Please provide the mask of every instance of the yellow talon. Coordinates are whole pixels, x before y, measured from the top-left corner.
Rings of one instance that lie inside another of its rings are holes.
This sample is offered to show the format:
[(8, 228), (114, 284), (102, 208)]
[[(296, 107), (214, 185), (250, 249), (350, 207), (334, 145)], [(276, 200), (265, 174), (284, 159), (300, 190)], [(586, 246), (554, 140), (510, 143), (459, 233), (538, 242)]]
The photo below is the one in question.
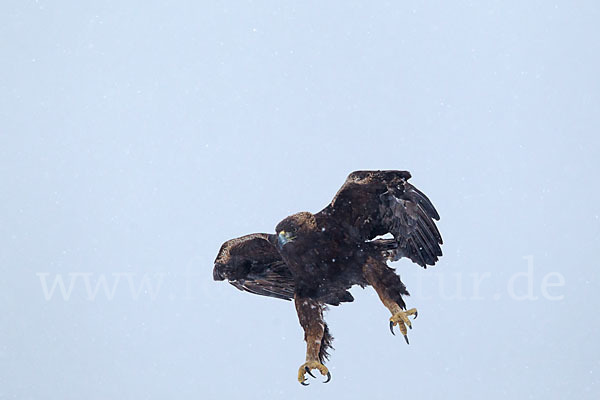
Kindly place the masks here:
[(328, 377), (323, 383), (327, 383), (331, 380), (331, 375), (327, 368), (324, 365), (317, 361), (310, 361), (301, 365), (298, 371), (298, 380), (302, 385), (307, 386), (308, 384), (305, 375), (307, 372), (310, 376), (314, 377), (310, 370), (316, 369), (323, 375)]
[(417, 317), (418, 313), (416, 309), (412, 307), (412, 309), (405, 311), (401, 310), (397, 310), (390, 318), (390, 329), (393, 335), (394, 333), (393, 328), (397, 324), (407, 343), (409, 343), (407, 335), (407, 327), (412, 330), (412, 325), (410, 320), (409, 320), (408, 316), (413, 315)]

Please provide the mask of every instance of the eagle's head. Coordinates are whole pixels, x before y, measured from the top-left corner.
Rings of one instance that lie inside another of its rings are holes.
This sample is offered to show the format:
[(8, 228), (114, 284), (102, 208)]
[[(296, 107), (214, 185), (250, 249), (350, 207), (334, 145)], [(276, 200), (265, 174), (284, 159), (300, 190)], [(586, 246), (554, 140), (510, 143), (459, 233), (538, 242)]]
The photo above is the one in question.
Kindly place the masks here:
[(316, 231), (317, 227), (316, 219), (312, 213), (308, 212), (299, 212), (282, 220), (276, 227), (277, 237), (277, 246), (281, 249), (287, 244), (297, 239), (298, 235), (304, 235)]

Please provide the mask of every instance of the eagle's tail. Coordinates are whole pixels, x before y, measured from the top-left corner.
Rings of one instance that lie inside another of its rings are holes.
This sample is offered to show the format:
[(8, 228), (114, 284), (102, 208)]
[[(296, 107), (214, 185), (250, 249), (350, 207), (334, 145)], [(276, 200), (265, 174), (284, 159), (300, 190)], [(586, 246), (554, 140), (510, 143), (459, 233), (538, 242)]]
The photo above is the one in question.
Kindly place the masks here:
[(321, 364), (328, 360), (330, 355), (329, 356), (328, 350), (333, 348), (332, 346), (333, 338), (329, 331), (329, 329), (326, 323), (324, 323), (324, 333), (322, 339), (318, 357)]

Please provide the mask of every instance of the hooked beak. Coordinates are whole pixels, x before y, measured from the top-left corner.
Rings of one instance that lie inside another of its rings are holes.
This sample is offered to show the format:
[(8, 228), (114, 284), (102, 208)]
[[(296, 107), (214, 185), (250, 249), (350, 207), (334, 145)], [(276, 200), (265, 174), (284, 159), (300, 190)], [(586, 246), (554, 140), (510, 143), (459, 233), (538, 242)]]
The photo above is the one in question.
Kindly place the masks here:
[(290, 233), (283, 230), (278, 233), (278, 234), (277, 238), (280, 249), (281, 248), (286, 244), (289, 242), (293, 241), (296, 237), (292, 237)]

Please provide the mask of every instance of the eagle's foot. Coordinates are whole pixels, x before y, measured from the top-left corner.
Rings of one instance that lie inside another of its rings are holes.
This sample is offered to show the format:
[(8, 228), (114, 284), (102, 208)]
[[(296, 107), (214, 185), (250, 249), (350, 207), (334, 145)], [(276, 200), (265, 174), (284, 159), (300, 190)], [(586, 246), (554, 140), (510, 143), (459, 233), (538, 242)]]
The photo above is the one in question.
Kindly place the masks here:
[(323, 383), (327, 383), (331, 380), (331, 375), (327, 368), (324, 365), (317, 361), (309, 361), (300, 366), (298, 373), (298, 380), (302, 385), (306, 386), (308, 385), (307, 380), (305, 376), (308, 373), (311, 377), (316, 378), (311, 372), (311, 370), (316, 369), (323, 375), (328, 377)]
[(390, 329), (392, 334), (395, 335), (393, 328), (397, 324), (405, 339), (406, 343), (409, 344), (407, 333), (407, 327), (412, 330), (412, 324), (408, 317), (411, 315), (414, 315), (415, 320), (418, 315), (417, 309), (413, 308), (407, 311), (399, 310), (394, 313), (392, 317), (390, 317)]

